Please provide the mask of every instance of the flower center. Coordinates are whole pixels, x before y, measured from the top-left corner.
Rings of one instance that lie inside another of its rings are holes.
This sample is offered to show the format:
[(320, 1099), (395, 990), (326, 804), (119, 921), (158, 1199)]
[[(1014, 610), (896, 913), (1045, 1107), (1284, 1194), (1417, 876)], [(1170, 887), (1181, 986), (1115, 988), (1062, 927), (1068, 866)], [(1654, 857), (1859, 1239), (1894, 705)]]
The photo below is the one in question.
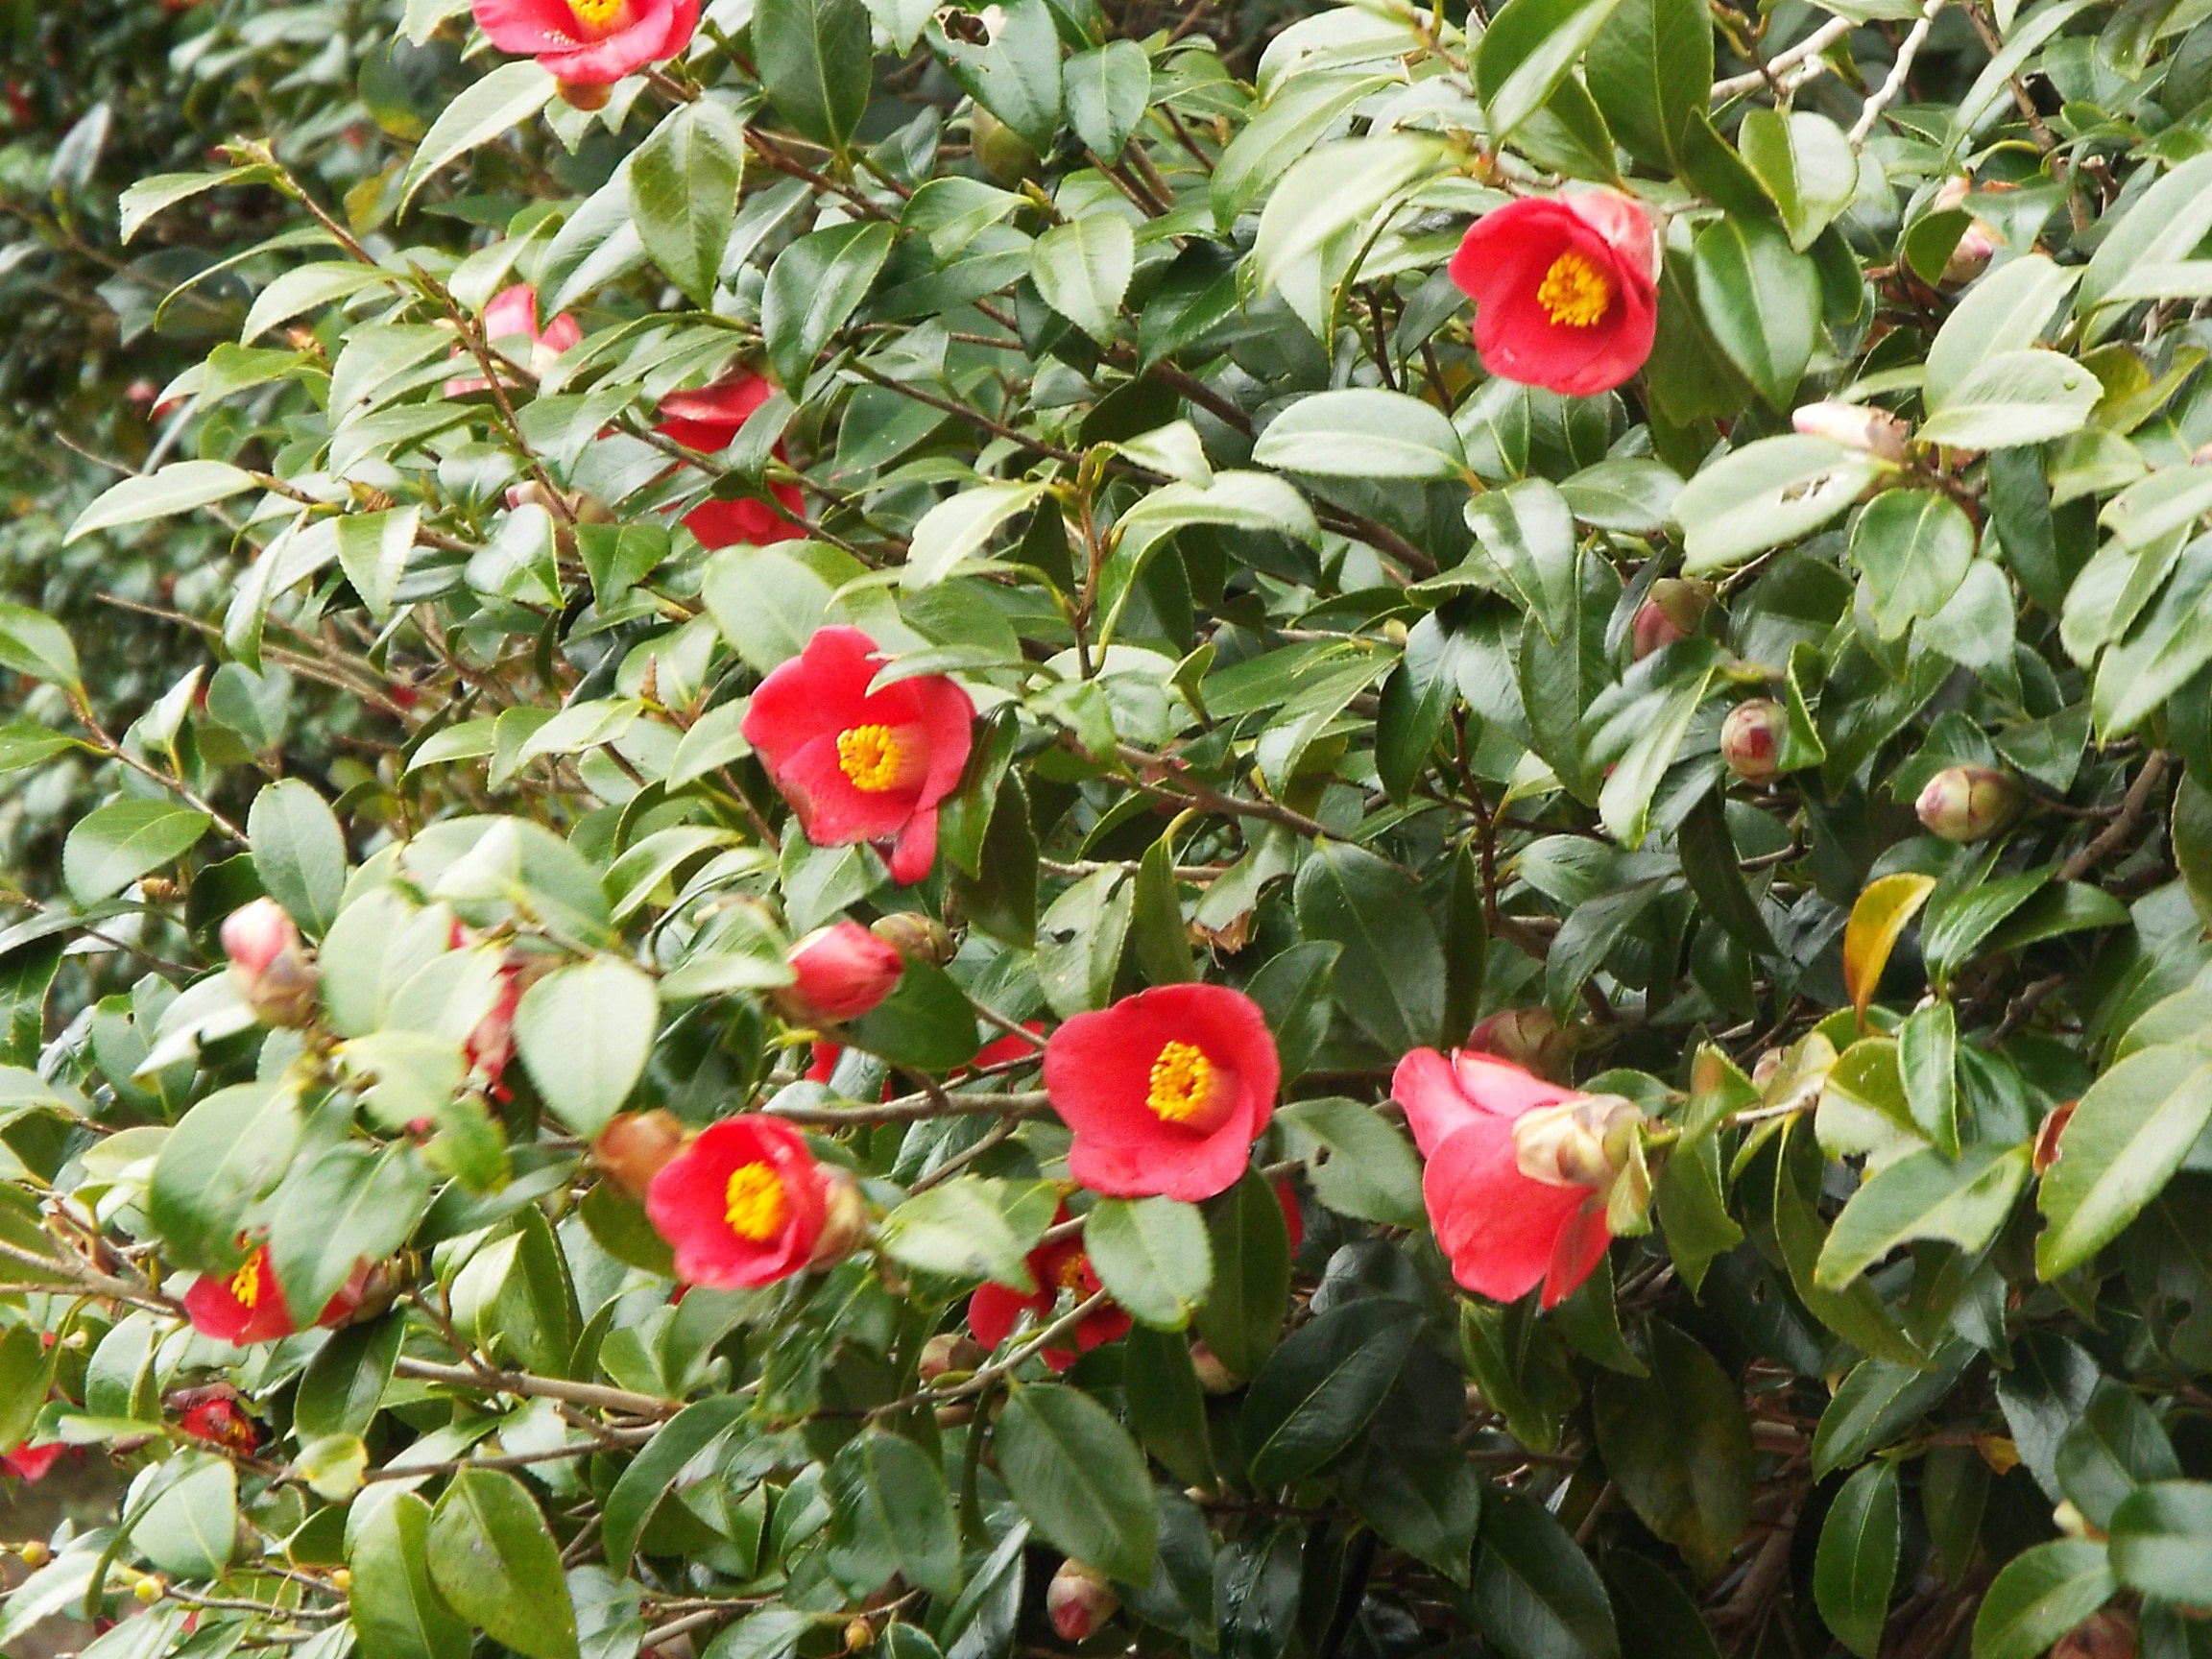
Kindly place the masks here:
[(581, 30), (593, 36), (603, 36), (624, 26), (629, 20), (629, 0), (568, 0), (569, 9)]
[(897, 731), (883, 724), (866, 724), (840, 733), (837, 742), (840, 768), (856, 788), (869, 793), (882, 793), (896, 788), (908, 780), (914, 757), (910, 743)]
[(764, 1163), (753, 1163), (738, 1166), (729, 1178), (726, 1190), (726, 1218), (733, 1231), (749, 1241), (763, 1242), (781, 1233), (789, 1216), (789, 1203), (781, 1178)]
[(256, 1308), (261, 1295), (263, 1252), (256, 1251), (229, 1280), (229, 1291), (234, 1300), (249, 1310)]
[(1060, 1286), (1076, 1294), (1079, 1300), (1083, 1295), (1087, 1263), (1086, 1257), (1080, 1252), (1072, 1252), (1059, 1263), (1057, 1276)]
[(1184, 1124), (1206, 1114), (1215, 1093), (1216, 1076), (1214, 1066), (1197, 1046), (1179, 1041), (1169, 1041), (1162, 1049), (1151, 1067), (1146, 1106), (1165, 1122)]
[(1629, 1145), (1644, 1118), (1633, 1103), (1614, 1095), (1584, 1095), (1523, 1114), (1511, 1125), (1517, 1166), (1522, 1174), (1549, 1186), (1606, 1189), (1628, 1161)]
[(1612, 300), (1612, 288), (1606, 276), (1585, 256), (1572, 250), (1562, 252), (1551, 266), (1537, 288), (1537, 301), (1553, 324), (1578, 328), (1591, 326), (1601, 321)]

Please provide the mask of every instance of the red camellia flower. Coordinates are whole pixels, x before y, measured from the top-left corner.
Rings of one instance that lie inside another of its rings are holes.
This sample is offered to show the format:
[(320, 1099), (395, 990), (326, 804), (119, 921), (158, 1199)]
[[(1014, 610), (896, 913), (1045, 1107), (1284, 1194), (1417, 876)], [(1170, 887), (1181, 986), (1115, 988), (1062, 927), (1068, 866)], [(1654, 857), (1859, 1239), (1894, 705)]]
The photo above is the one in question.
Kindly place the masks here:
[(0, 1467), (26, 1482), (36, 1482), (45, 1476), (67, 1449), (61, 1442), (34, 1446), (26, 1442), (0, 1455)]
[(649, 1220), (673, 1248), (678, 1279), (717, 1289), (761, 1286), (805, 1269), (816, 1258), (828, 1219), (829, 1183), (799, 1130), (783, 1120), (757, 1114), (747, 1114), (711, 1124), (652, 1178), (644, 1203)]
[(1076, 1015), (1053, 1033), (1045, 1051), (1044, 1077), (1052, 1107), (1075, 1133), (1068, 1161), (1072, 1178), (1094, 1190), (1118, 1198), (1161, 1195), (1188, 1202), (1214, 1196), (1233, 1185), (1247, 1166), (1250, 1148), (1269, 1121), (1280, 1078), (1278, 1052), (1258, 1004), (1241, 992), (1216, 985), (1180, 983), (1142, 991), (1100, 1012)]
[[(775, 389), (765, 376), (750, 372), (696, 391), (674, 394), (662, 399), (658, 434), (703, 453), (717, 453), (732, 445), (746, 420), (767, 401)], [(803, 496), (798, 485), (779, 482), (768, 487), (778, 505), (753, 497), (729, 500), (708, 499), (690, 511), (682, 521), (709, 550), (737, 544), (759, 545), (785, 540), (799, 532), (793, 517), (801, 511)], [(778, 460), (788, 458), (781, 442), (773, 449)]]
[[(972, 1293), (966, 1317), (971, 1332), (985, 1347), (998, 1348), (1016, 1329), (1026, 1312), (1041, 1326), (1050, 1322), (1063, 1289), (1079, 1305), (1102, 1289), (1078, 1238), (1041, 1246), (1027, 1256), (1026, 1264), (1037, 1290), (1025, 1295), (995, 1282), (986, 1283)], [(1118, 1338), (1130, 1330), (1132, 1319), (1118, 1306), (1109, 1303), (1079, 1320), (1074, 1329), (1077, 1350), (1055, 1346), (1041, 1350), (1042, 1358), (1055, 1371), (1069, 1370), (1081, 1353)], [(1055, 1226), (1070, 1218), (1064, 1207), (1055, 1217)]]
[[(573, 316), (565, 312), (541, 328), (537, 292), (530, 284), (516, 284), (502, 291), (487, 304), (482, 321), (487, 343), (525, 361), (534, 376), (545, 373), (563, 353), (583, 341), (583, 328)], [(491, 380), (478, 375), (454, 377), (445, 383), (445, 395), (450, 397), (491, 389)], [(453, 354), (457, 359), (470, 354), (457, 348)], [(527, 343), (527, 352), (516, 349), (519, 343)]]
[[(185, 1293), (182, 1304), (193, 1327), (199, 1333), (240, 1347), (276, 1340), (300, 1330), (283, 1296), (265, 1246), (256, 1246), (241, 1267), (229, 1275), (204, 1273)], [(339, 1292), (326, 1304), (315, 1324), (330, 1327), (346, 1320), (362, 1302), (370, 1270), (368, 1262), (358, 1265)]]
[(1654, 343), (1660, 243), (1648, 217), (1632, 198), (1606, 189), (1550, 198), (1521, 198), (1483, 216), (1470, 228), (1448, 268), (1455, 283), (1478, 302), (1474, 339), (1484, 365), (1494, 375), (1573, 396), (1596, 395), (1622, 384), (1646, 363)]
[(675, 57), (685, 49), (698, 28), (699, 0), (473, 0), (474, 20), (496, 47), (505, 52), (535, 57), (541, 65), (565, 83), (582, 85), (608, 85), (654, 62)]
[(1426, 1163), (1424, 1199), (1438, 1240), (1460, 1286), (1500, 1302), (1516, 1300), (1542, 1283), (1544, 1308), (1551, 1308), (1580, 1286), (1601, 1260), (1613, 1235), (1608, 1220), (1608, 1197), (1633, 1164), (1630, 1146), (1643, 1116), (1624, 1098), (1581, 1094), (1539, 1079), (1519, 1067), (1464, 1049), (1449, 1056), (1424, 1048), (1406, 1055), (1394, 1074), (1392, 1094), (1404, 1108)]
[(252, 1419), (243, 1410), (242, 1398), (235, 1387), (228, 1383), (218, 1383), (177, 1391), (168, 1397), (167, 1404), (179, 1413), (179, 1427), (184, 1433), (242, 1454), (252, 1454), (258, 1445), (258, 1431)]
[(884, 662), (871, 637), (854, 627), (830, 626), (817, 630), (800, 655), (770, 672), (753, 697), (741, 729), (778, 787), (789, 800), (808, 839), (819, 846), (890, 842), (890, 872), (898, 882), (911, 884), (926, 875), (935, 860), (939, 805), (957, 785), (969, 757), (975, 709), (966, 692), (945, 675), (921, 675), (872, 693), (868, 688)]
[(795, 1017), (817, 1022), (838, 1022), (857, 1018), (880, 1004), (898, 984), (904, 971), (904, 961), (897, 949), (855, 922), (843, 920), (806, 935), (788, 952), (787, 963), (796, 976), (793, 984), (779, 993), (780, 1000)]

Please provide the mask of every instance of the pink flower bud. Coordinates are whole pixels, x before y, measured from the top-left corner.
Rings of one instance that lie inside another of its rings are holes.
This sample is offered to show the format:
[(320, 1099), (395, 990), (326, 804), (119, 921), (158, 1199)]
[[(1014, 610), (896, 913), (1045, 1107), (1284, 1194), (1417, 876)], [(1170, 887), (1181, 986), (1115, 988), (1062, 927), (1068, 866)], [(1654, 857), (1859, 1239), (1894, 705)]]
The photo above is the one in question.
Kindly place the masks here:
[(1909, 427), (1902, 419), (1881, 408), (1829, 401), (1803, 406), (1792, 413), (1792, 426), (1799, 434), (1821, 437), (1898, 466), (1904, 464)]
[(1090, 1638), (1118, 1609), (1119, 1601), (1102, 1575), (1083, 1564), (1071, 1559), (1064, 1561), (1047, 1587), (1046, 1608), (1055, 1632), (1065, 1642), (1079, 1643)]
[(2025, 802), (2019, 783), (2007, 773), (1984, 766), (1954, 766), (1940, 772), (1931, 779), (1916, 801), (1916, 812), (1926, 830), (1943, 839), (1961, 844), (1981, 841), (2003, 831), (2014, 820)]
[(868, 1225), (865, 1200), (855, 1178), (848, 1170), (826, 1165), (821, 1169), (824, 1222), (807, 1264), (818, 1267), (830, 1266), (851, 1255), (865, 1240)]
[(904, 962), (898, 949), (848, 919), (803, 937), (786, 957), (796, 981), (778, 995), (781, 1002), (792, 1018), (814, 1022), (837, 1022), (860, 1017), (887, 998), (903, 973)]
[(925, 1345), (918, 1363), (918, 1377), (925, 1385), (932, 1384), (949, 1376), (973, 1372), (987, 1360), (988, 1351), (969, 1336), (959, 1333), (942, 1333), (931, 1337)]
[(618, 1114), (608, 1122), (593, 1142), (593, 1159), (616, 1188), (640, 1202), (654, 1176), (681, 1151), (685, 1137), (683, 1124), (665, 1110)]
[(2000, 245), (1996, 230), (1986, 221), (1976, 217), (1955, 246), (1939, 279), (1944, 286), (1962, 285), (1979, 276), (1987, 265)]
[(1736, 776), (1748, 782), (1759, 783), (1768, 781), (1780, 770), (1781, 750), (1789, 723), (1783, 706), (1770, 699), (1753, 699), (1738, 705), (1728, 715), (1722, 727), (1720, 745), (1723, 759)]
[(1649, 595), (1637, 613), (1632, 625), (1632, 656), (1640, 661), (1666, 646), (1687, 638), (1696, 632), (1712, 595), (1709, 585), (1673, 578), (1663, 578), (1653, 584)]
[(316, 1009), (317, 974), (292, 921), (276, 900), (264, 897), (233, 912), (223, 924), (219, 934), (229, 963), (229, 977), (240, 998), (265, 1024), (287, 1027), (304, 1026), (313, 1020)]
[(1192, 1344), (1191, 1358), (1196, 1378), (1203, 1391), (1210, 1395), (1221, 1396), (1236, 1392), (1242, 1385), (1205, 1342), (1199, 1341)]
[(1551, 1082), (1564, 1081), (1573, 1051), (1573, 1042), (1549, 1010), (1540, 1006), (1505, 1010), (1484, 1019), (1474, 1027), (1461, 1047), (1503, 1059)]

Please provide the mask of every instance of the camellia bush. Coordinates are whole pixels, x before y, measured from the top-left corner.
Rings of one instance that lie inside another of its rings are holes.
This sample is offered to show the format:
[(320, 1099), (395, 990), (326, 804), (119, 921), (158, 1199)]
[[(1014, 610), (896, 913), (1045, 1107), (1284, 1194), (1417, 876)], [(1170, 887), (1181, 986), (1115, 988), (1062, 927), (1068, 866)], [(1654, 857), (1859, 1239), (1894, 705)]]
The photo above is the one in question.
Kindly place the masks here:
[(2196, 0), (1522, 0), (1214, 11), (1070, 0), (88, 0), (8, 8), (10, 137), (0, 156), (12, 525), (0, 538), (7, 928), (0, 932), (0, 1447), (15, 1481), (73, 1457), (114, 1467), (112, 1524), (14, 1540), (0, 1651), (76, 1617), (96, 1657), (997, 1659), (1041, 1654), (1550, 1659), (2197, 1659), (2212, 1637), (2212, 7)]

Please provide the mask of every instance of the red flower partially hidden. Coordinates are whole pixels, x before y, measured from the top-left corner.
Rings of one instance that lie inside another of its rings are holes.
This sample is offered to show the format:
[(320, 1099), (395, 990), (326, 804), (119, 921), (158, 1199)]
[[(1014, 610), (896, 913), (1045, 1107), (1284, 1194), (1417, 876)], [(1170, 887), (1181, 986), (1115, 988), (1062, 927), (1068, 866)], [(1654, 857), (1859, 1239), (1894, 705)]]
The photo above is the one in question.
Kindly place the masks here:
[(0, 1466), (15, 1477), (28, 1482), (36, 1482), (43, 1478), (68, 1448), (60, 1442), (36, 1446), (26, 1442), (0, 1455)]
[(252, 1454), (259, 1442), (258, 1427), (243, 1408), (242, 1398), (235, 1387), (226, 1382), (180, 1390), (170, 1395), (166, 1403), (179, 1413), (179, 1428), (186, 1434), (241, 1454)]
[(827, 626), (815, 632), (801, 655), (773, 669), (755, 693), (741, 728), (777, 786), (789, 799), (808, 840), (819, 846), (891, 842), (890, 871), (896, 880), (906, 885), (924, 878), (935, 861), (939, 804), (957, 787), (971, 750), (974, 707), (965, 691), (945, 675), (919, 675), (872, 693), (868, 688), (884, 662), (869, 635), (850, 626)]
[(723, 1289), (760, 1286), (805, 1270), (813, 1260), (824, 1234), (829, 1195), (826, 1178), (800, 1132), (786, 1121), (757, 1114), (748, 1114), (713, 1123), (653, 1177), (644, 1199), (648, 1219), (674, 1249), (676, 1275), (683, 1282)]
[(1485, 215), (1470, 228), (1449, 266), (1452, 280), (1477, 302), (1474, 340), (1486, 370), (1504, 378), (1574, 397), (1608, 391), (1631, 377), (1649, 356), (1655, 336), (1660, 241), (1640, 204), (1625, 195), (1606, 189), (1550, 198), (1521, 198)]
[[(690, 448), (715, 454), (731, 445), (747, 419), (768, 400), (775, 388), (764, 376), (750, 372), (696, 391), (673, 394), (661, 400), (657, 433)], [(769, 544), (803, 533), (794, 518), (802, 510), (803, 494), (796, 484), (778, 482), (768, 486), (777, 505), (753, 497), (730, 500), (709, 499), (690, 511), (682, 521), (707, 548)], [(779, 460), (788, 459), (781, 442), (772, 451)]]
[[(192, 1325), (198, 1333), (241, 1347), (278, 1339), (300, 1330), (283, 1296), (265, 1245), (256, 1246), (241, 1267), (229, 1275), (203, 1273), (184, 1294), (183, 1307)], [(315, 1324), (331, 1327), (349, 1318), (363, 1300), (370, 1265), (362, 1262), (324, 1309)]]
[[(583, 341), (583, 328), (573, 316), (565, 312), (541, 327), (537, 291), (529, 284), (516, 284), (500, 292), (487, 305), (481, 322), (485, 338), (496, 356), (501, 351), (526, 363), (533, 375), (542, 376), (562, 354)], [(490, 389), (492, 381), (479, 375), (464, 375), (447, 380), (444, 389), (450, 398)], [(459, 358), (472, 355), (458, 347), (452, 355)], [(527, 350), (517, 350), (517, 346), (526, 344)]]
[(1214, 1196), (1236, 1183), (1248, 1164), (1250, 1147), (1268, 1123), (1281, 1075), (1277, 1050), (1259, 1005), (1241, 992), (1216, 985), (1178, 984), (1144, 990), (1103, 1011), (1077, 1015), (1053, 1033), (1045, 1051), (1044, 1078), (1052, 1106), (1075, 1134), (1068, 1161), (1072, 1177), (1090, 1190), (1117, 1197), (1164, 1196), (1189, 1202)]
[(517, 967), (504, 963), (497, 972), (498, 995), (492, 1009), (476, 1023), (464, 1043), (464, 1055), (469, 1076), (480, 1077), (486, 1092), (500, 1102), (512, 1099), (512, 1092), (503, 1082), (504, 1071), (516, 1054), (514, 1022), (524, 989)]
[[(1050, 1323), (1064, 1289), (1079, 1305), (1102, 1289), (1078, 1238), (1041, 1246), (1026, 1257), (1026, 1264), (1037, 1289), (1026, 1295), (992, 1281), (981, 1286), (971, 1296), (967, 1316), (968, 1327), (978, 1341), (995, 1350), (1016, 1330), (1025, 1312), (1040, 1326)], [(1077, 1350), (1053, 1345), (1041, 1350), (1042, 1358), (1056, 1372), (1070, 1368), (1080, 1353), (1118, 1339), (1131, 1329), (1130, 1315), (1110, 1302), (1078, 1321), (1074, 1328)], [(1055, 1217), (1054, 1226), (1070, 1219), (1064, 1207)]]
[(794, 1018), (817, 1023), (839, 1022), (858, 1018), (880, 1004), (894, 991), (904, 972), (904, 960), (898, 950), (867, 928), (850, 920), (843, 920), (805, 936), (786, 955), (795, 982), (779, 993), (779, 1001)]
[(651, 63), (675, 57), (685, 49), (697, 29), (699, 0), (473, 0), (474, 19), (493, 44), (504, 52), (532, 57), (563, 82), (582, 85), (609, 85)]
[(1430, 1048), (1405, 1055), (1393, 1077), (1392, 1094), (1404, 1107), (1426, 1164), (1423, 1195), (1436, 1237), (1460, 1286), (1500, 1302), (1514, 1301), (1541, 1284), (1547, 1310), (1568, 1296), (1594, 1271), (1613, 1238), (1607, 1201), (1629, 1169), (1642, 1170), (1628, 1145), (1643, 1121), (1634, 1105), (1617, 1097), (1586, 1094), (1543, 1081), (1519, 1067), (1462, 1049), (1448, 1057)]

